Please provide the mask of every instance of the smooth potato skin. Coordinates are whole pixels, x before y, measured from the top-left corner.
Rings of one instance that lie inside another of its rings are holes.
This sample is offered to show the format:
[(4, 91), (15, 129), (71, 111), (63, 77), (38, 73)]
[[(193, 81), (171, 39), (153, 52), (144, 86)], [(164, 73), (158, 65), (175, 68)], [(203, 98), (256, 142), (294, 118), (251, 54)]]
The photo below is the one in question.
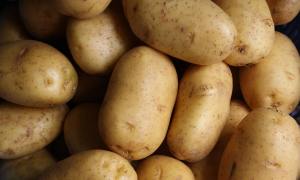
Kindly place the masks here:
[(0, 46), (0, 96), (7, 101), (26, 106), (33, 107), (51, 107), (49, 106), (64, 104), (70, 100), (75, 93), (77, 86), (77, 74), (72, 65), (64, 55), (54, 48), (46, 44), (37, 41), (25, 40), (5, 44)]
[(120, 180), (137, 180), (137, 175), (135, 171), (128, 161), (117, 154), (112, 152), (101, 150), (91, 150), (89, 151), (85, 151), (75, 155), (71, 156), (64, 160), (58, 163), (57, 165), (50, 169), (39, 178), (39, 180), (85, 180), (89, 179), (90, 180), (100, 180), (105, 179)]
[(100, 132), (105, 143), (111, 150), (118, 153), (127, 159), (134, 160), (142, 159), (153, 153), (160, 145), (163, 141), (166, 135), (173, 107), (176, 99), (178, 82), (176, 71), (174, 66), (168, 57), (155, 50), (145, 46), (141, 46), (133, 49), (124, 55), (117, 64), (112, 74), (102, 106), (99, 113), (99, 126)]
[(252, 111), (241, 123), (238, 128), (238, 131), (233, 135), (228, 144), (222, 158), (219, 173), (219, 180), (246, 180), (250, 179), (261, 180), (271, 179), (275, 180), (292, 179), (297, 179), (298, 168), (299, 150), (300, 144), (299, 139), (300, 137), (299, 128), (295, 120), (286, 114), (277, 112), (270, 109), (259, 108)]
[(267, 2), (271, 11), (274, 23), (277, 25), (287, 24), (288, 23), (294, 19), (296, 17), (300, 10), (300, 0), (267, 0)]
[(209, 66), (192, 66), (188, 69), (187, 69), (180, 82), (179, 90), (175, 108), (167, 138), (168, 145), (170, 150), (175, 157), (181, 160), (185, 160), (191, 162), (195, 162), (200, 160), (207, 156), (216, 144), (223, 127), (224, 127), (229, 111), (230, 105), (230, 100), (232, 92), (232, 75), (228, 66), (224, 63), (217, 63)]
[(268, 108), (272, 108), (284, 112), (288, 113), (292, 112), (298, 103), (300, 99), (300, 60), (298, 52), (296, 48), (290, 39), (284, 35), (276, 31), (275, 43), (269, 55), (258, 64), (248, 67), (242, 68), (240, 71), (240, 84), (243, 96), (248, 105), (251, 109), (262, 107)]

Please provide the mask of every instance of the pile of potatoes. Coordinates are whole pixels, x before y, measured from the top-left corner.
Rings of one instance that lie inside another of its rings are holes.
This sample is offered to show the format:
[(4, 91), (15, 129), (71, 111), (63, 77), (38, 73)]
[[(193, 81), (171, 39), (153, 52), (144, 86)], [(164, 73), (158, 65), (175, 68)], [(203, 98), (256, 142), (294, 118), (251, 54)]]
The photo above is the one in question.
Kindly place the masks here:
[[(0, 12), (0, 180), (155, 180), (295, 180), (300, 177), (300, 129), (296, 121), (289, 114), (294, 111), (300, 100), (300, 57), (295, 45), (286, 35), (275, 31), (275, 25), (285, 24), (293, 20), (300, 10), (300, 0), (121, 0), (20, 0), (14, 3), (8, 3)], [(56, 155), (67, 150), (63, 156)]]

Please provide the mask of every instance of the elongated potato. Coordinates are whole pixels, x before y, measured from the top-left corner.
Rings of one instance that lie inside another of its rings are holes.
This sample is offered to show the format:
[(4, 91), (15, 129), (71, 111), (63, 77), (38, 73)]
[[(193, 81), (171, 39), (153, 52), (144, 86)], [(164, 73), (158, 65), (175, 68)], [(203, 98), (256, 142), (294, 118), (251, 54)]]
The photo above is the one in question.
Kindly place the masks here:
[(278, 32), (276, 34), (275, 43), (272, 50), (270, 54), (258, 64), (248, 67), (242, 68), (240, 71), (240, 82), (242, 93), (246, 102), (251, 108), (255, 108), (262, 107), (271, 108), (282, 111), (288, 113), (292, 112), (298, 103), (300, 99), (300, 60), (298, 52), (296, 48), (292, 42), (289, 38), (282, 34)]
[(296, 179), (297, 177), (300, 152), (299, 153), (300, 141), (299, 143), (300, 135), (299, 128), (295, 120), (286, 114), (284, 113), (279, 113), (269, 109), (260, 108), (253, 111), (240, 123), (238, 130), (232, 137), (223, 154), (219, 172), (219, 180), (247, 180), (245, 179), (265, 180), (269, 179), (276, 180), (282, 180), (284, 179), (289, 180)]
[(128, 159), (133, 160), (143, 159), (153, 153), (160, 145), (163, 141), (167, 132), (168, 127), (172, 111), (175, 101), (177, 93), (178, 83), (176, 71), (174, 66), (168, 57), (159, 52), (145, 46), (141, 46), (133, 49), (124, 55), (117, 64), (112, 74), (104, 100), (99, 115), (99, 127), (103, 140), (110, 149)]
[(207, 65), (223, 61), (232, 51), (236, 34), (236, 30), (232, 22), (226, 13), (210, 0), (175, 0), (171, 1), (153, 0), (123, 0), (125, 14), (134, 33), (143, 41), (149, 45), (159, 50), (177, 58), (192, 63), (200, 65)]
[(274, 23), (277, 25), (280, 25), (288, 23), (291, 21), (296, 17), (300, 10), (300, 0), (267, 0), (267, 2), (271, 11)]
[(175, 157), (181, 160), (186, 160), (190, 162), (196, 162), (208, 155), (215, 145), (224, 126), (229, 112), (230, 104), (230, 100), (232, 92), (232, 75), (228, 66), (222, 62), (207, 66), (192, 66), (186, 71), (181, 80), (175, 109), (171, 124), (168, 133), (167, 140), (170, 150)]

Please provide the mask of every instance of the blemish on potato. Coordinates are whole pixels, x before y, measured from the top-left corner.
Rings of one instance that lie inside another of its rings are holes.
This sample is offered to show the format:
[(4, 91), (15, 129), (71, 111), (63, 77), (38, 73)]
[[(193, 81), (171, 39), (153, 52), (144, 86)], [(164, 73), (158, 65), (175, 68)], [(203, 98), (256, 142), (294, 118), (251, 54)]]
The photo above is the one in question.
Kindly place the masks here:
[(281, 168), (281, 164), (280, 163), (269, 160), (266, 160), (265, 163), (265, 167), (271, 169), (276, 169)]
[(268, 27), (272, 27), (274, 24), (273, 25), (273, 20), (268, 18), (269, 19), (263, 19), (264, 24), (268, 26)]
[(231, 178), (234, 174), (236, 169), (237, 164), (236, 166), (236, 162), (233, 162), (230, 172), (230, 176)]
[(135, 130), (135, 127), (132, 123), (126, 122), (127, 127), (131, 133), (132, 132)]

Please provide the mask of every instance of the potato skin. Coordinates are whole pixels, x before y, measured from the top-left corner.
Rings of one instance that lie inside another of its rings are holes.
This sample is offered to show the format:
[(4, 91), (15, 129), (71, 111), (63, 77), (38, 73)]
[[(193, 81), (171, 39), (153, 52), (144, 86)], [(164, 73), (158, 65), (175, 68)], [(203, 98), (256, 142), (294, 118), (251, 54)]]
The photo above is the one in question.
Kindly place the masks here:
[(72, 156), (60, 162), (55, 166), (42, 175), (39, 180), (62, 180), (60, 179), (69, 180), (88, 180), (86, 179), (93, 180), (112, 179), (133, 180), (137, 180), (137, 175), (135, 171), (128, 161), (117, 154), (112, 152), (101, 150), (91, 150), (89, 151), (85, 151), (78, 154)]
[(125, 14), (134, 33), (143, 41), (149, 45), (159, 50), (177, 58), (194, 64), (203, 65), (207, 65), (223, 61), (232, 51), (236, 34), (236, 30), (232, 22), (226, 13), (210, 0), (175, 0), (171, 1), (163, 0), (123, 0)]
[(43, 148), (55, 139), (61, 131), (63, 123), (64, 118), (68, 110), (67, 106), (64, 105), (50, 108), (31, 108), (8, 103), (1, 103), (0, 106), (0, 159), (11, 159), (18, 158), (25, 155), (32, 153)]
[(275, 180), (290, 179), (297, 179), (300, 141), (299, 143), (300, 135), (299, 128), (295, 120), (286, 114), (277, 112), (270, 109), (259, 108), (252, 111), (241, 123), (238, 128), (238, 131), (233, 135), (228, 144), (222, 158), (219, 174), (219, 180), (244, 180), (249, 179), (262, 180), (271, 179)]
[(229, 112), (230, 104), (230, 100), (232, 92), (232, 75), (228, 66), (224, 63), (217, 63), (209, 66), (192, 66), (188, 69), (187, 69), (180, 82), (179, 90), (175, 108), (167, 138), (168, 145), (170, 150), (175, 157), (181, 160), (185, 160), (191, 162), (199, 161), (209, 154), (215, 145), (224, 126)]
[(168, 157), (169, 156), (158, 155), (154, 155), (147, 158), (140, 163), (137, 168), (138, 179), (141, 180), (151, 180), (155, 179), (172, 180), (178, 179), (187, 180), (194, 180), (194, 176), (191, 170), (182, 162), (174, 158)]
[(145, 46), (141, 46), (133, 49), (124, 55), (117, 64), (112, 74), (108, 87), (99, 115), (99, 127), (101, 136), (108, 147), (113, 151), (118, 153), (127, 159), (134, 160), (142, 159), (153, 153), (160, 145), (163, 141), (167, 132), (168, 127), (172, 111), (175, 101), (177, 93), (178, 83), (176, 71), (174, 66), (168, 57), (155, 50)]
[(77, 74), (72, 65), (64, 55), (54, 48), (46, 44), (36, 41), (24, 40), (5, 44), (0, 46), (0, 97), (6, 100), (18, 104), (31, 107), (51, 107), (49, 106), (64, 104), (70, 100), (75, 93), (77, 86)]
[(287, 24), (288, 23), (294, 19), (296, 17), (300, 10), (300, 0), (267, 0), (267, 2), (271, 11), (274, 23), (277, 25)]
[(298, 103), (300, 99), (300, 61), (298, 51), (290, 39), (282, 34), (276, 31), (275, 42), (273, 48), (269, 55), (264, 59), (260, 63), (253, 66), (242, 68), (240, 71), (240, 84), (243, 96), (250, 108), (260, 108), (258, 107), (272, 108), (284, 112), (288, 113), (292, 112)]

